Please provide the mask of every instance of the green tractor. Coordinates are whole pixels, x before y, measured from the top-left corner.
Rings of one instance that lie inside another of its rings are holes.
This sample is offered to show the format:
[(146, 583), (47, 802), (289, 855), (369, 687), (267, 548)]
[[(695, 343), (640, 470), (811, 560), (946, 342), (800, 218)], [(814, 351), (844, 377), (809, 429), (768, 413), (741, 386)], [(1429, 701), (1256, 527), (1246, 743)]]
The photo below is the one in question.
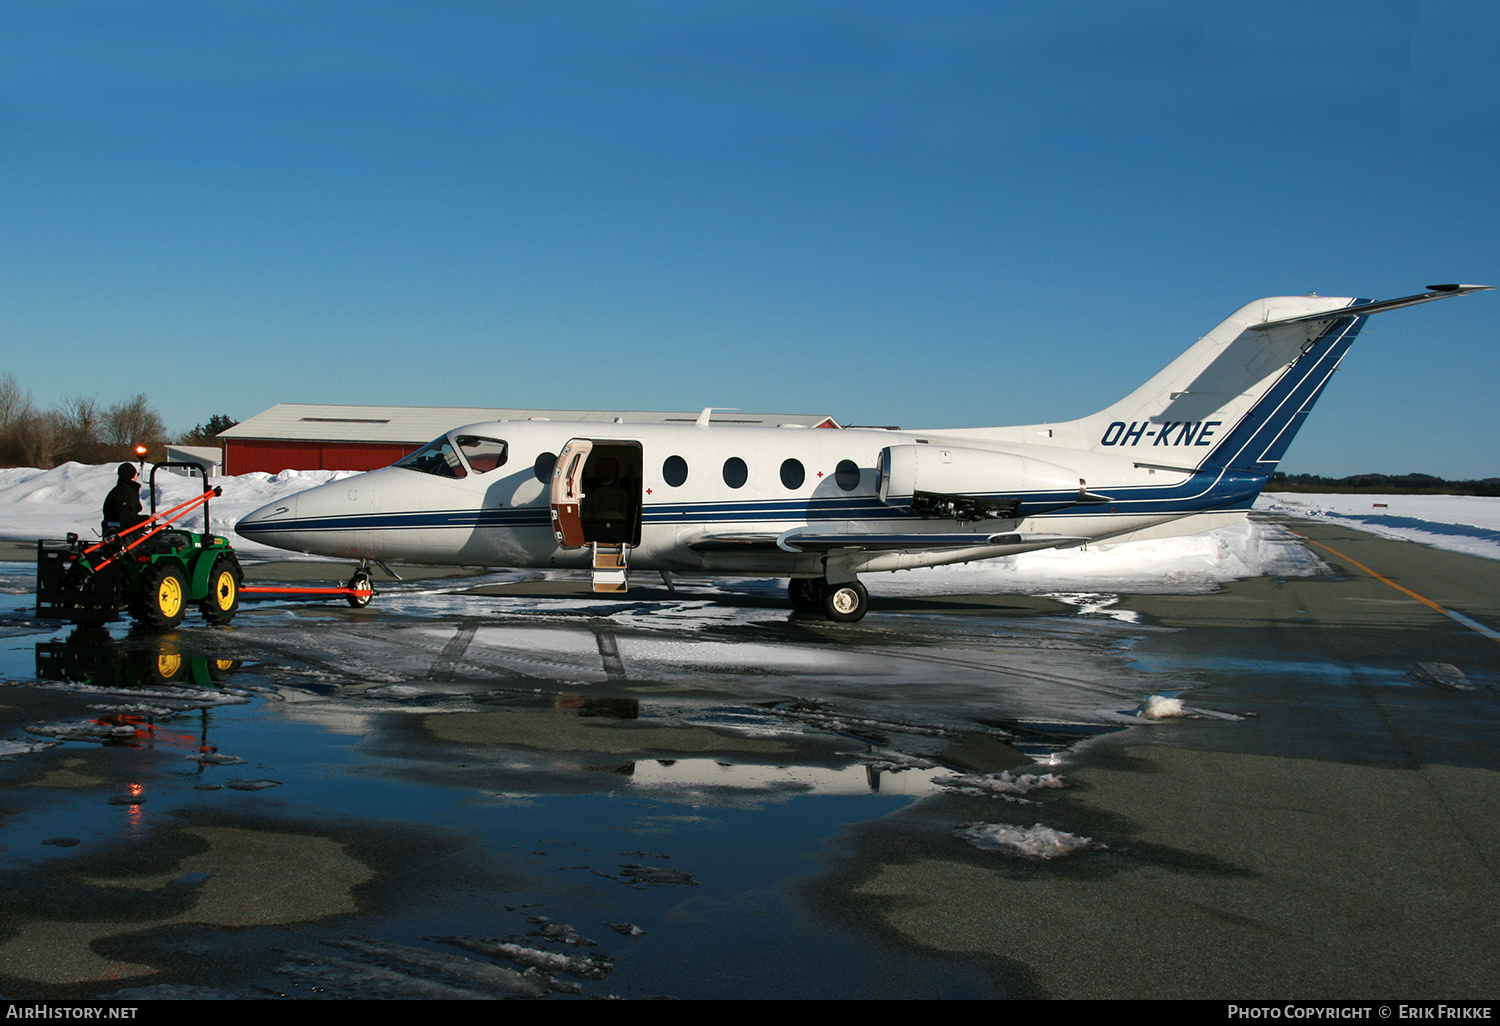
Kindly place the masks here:
[[(99, 624), (118, 620), (125, 609), (136, 623), (160, 630), (176, 628), (192, 604), (197, 605), (208, 624), (228, 624), (238, 609), (243, 573), (227, 538), (212, 535), (208, 513), (209, 498), (222, 495), (222, 488), (207, 486), (205, 470), (196, 463), (169, 462), (154, 465), (150, 475), (151, 517), (91, 545), (70, 533), (65, 541), (39, 540), (37, 568), (37, 617), (69, 620), (78, 624)], [(181, 468), (204, 477), (205, 490), (198, 496), (158, 514), (156, 507), (155, 473), (164, 468)], [(200, 534), (171, 526), (201, 506), (205, 531)]]

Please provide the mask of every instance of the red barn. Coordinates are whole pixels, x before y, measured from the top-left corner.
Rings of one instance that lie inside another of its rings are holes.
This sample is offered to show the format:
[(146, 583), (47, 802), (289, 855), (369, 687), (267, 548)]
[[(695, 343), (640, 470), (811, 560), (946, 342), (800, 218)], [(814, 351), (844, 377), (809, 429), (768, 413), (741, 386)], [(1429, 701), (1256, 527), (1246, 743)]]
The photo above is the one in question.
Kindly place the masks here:
[[(234, 475), (252, 472), (278, 473), (282, 470), (368, 470), (389, 465), (454, 427), (485, 421), (542, 419), (602, 423), (693, 423), (699, 414), (688, 412), (608, 411), (557, 411), (452, 407), (357, 406), (282, 403), (219, 434), (224, 453), (223, 474)], [(713, 416), (713, 423), (772, 426), (784, 424), (837, 428), (841, 425), (828, 416), (750, 414), (726, 412)]]

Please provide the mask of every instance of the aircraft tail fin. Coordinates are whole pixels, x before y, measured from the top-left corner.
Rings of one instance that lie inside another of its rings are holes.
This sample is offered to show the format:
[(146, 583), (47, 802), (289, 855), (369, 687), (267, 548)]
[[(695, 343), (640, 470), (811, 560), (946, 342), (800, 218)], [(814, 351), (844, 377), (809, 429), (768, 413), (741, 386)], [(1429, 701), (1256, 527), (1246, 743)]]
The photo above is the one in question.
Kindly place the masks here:
[(1471, 285), (1432, 286), (1423, 294), (1382, 301), (1310, 296), (1260, 299), (1238, 310), (1136, 391), (1101, 412), (1077, 422), (1084, 445), (1097, 451), (1130, 457), (1140, 465), (1175, 470), (1226, 469), (1268, 475), (1274, 468), (1369, 315), (1488, 288)]

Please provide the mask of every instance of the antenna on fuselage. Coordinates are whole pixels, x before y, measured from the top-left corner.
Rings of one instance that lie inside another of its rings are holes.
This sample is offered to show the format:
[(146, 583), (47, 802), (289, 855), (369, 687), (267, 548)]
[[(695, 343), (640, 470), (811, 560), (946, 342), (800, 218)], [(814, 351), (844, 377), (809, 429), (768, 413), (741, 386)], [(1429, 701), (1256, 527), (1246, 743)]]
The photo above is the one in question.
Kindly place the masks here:
[(730, 412), (738, 411), (739, 408), (725, 408), (705, 407), (695, 421), (696, 426), (703, 428), (710, 427), (711, 415), (714, 411)]

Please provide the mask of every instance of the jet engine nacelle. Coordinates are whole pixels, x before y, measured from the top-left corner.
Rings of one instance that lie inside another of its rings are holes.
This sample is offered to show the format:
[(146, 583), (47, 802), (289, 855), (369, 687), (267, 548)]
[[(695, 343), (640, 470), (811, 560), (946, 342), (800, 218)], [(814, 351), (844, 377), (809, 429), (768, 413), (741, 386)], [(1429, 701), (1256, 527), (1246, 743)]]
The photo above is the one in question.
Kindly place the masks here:
[[(1078, 473), (1062, 466), (1011, 453), (923, 444), (888, 446), (881, 451), (878, 467), (878, 493), (882, 503), (926, 515), (951, 517), (961, 520), (1015, 517), (1024, 500), (1029, 515), (1098, 500), (1088, 493)], [(1028, 496), (1040, 498), (1040, 505)]]

